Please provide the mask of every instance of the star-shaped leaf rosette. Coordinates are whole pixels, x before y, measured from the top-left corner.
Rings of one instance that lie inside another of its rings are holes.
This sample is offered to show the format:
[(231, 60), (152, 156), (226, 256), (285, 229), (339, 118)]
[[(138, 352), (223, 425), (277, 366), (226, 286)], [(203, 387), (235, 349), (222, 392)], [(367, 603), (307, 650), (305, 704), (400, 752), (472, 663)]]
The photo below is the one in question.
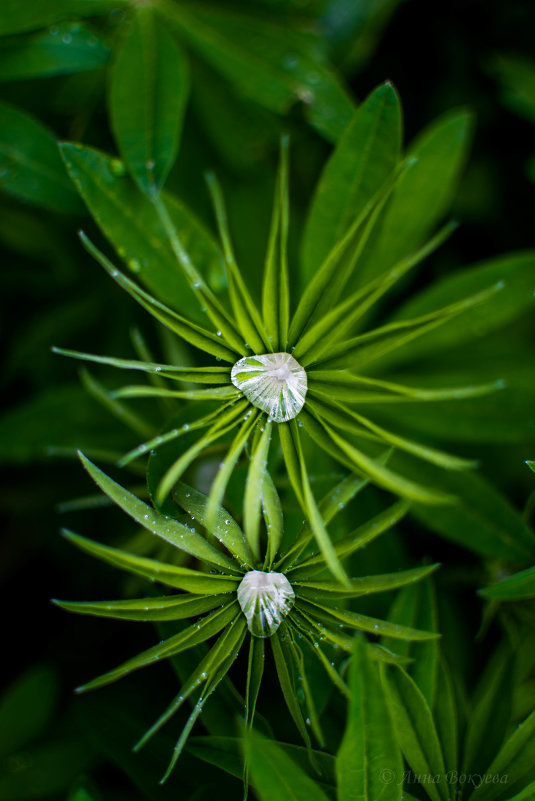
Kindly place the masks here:
[[(172, 492), (176, 516), (164, 516), (115, 482), (81, 454), (83, 465), (104, 493), (144, 528), (168, 545), (171, 552), (188, 554), (199, 565), (194, 568), (148, 558), (104, 545), (66, 531), (65, 536), (84, 551), (113, 566), (162, 585), (166, 593), (128, 600), (81, 602), (56, 601), (62, 608), (84, 614), (138, 621), (182, 621), (178, 632), (78, 689), (79, 693), (109, 684), (132, 672), (210, 641), (210, 645), (179, 692), (136, 746), (137, 751), (188, 701), (194, 707), (182, 731), (163, 781), (169, 776), (204, 705), (229, 672), (242, 646), (249, 645), (244, 711), (245, 723), (251, 727), (263, 673), (265, 640), (270, 643), (279, 682), (291, 717), (307, 746), (311, 746), (307, 717), (318, 743), (323, 743), (321, 728), (308, 682), (305, 649), (319, 660), (331, 682), (347, 697), (349, 690), (332, 657), (332, 648), (345, 655), (353, 652), (353, 631), (365, 631), (389, 641), (402, 640), (419, 641), (433, 639), (439, 635), (356, 613), (346, 607), (351, 599), (396, 589), (422, 580), (435, 570), (437, 565), (349, 579), (346, 586), (325, 576), (327, 567), (323, 553), (309, 550), (315, 539), (309, 525), (305, 523), (295, 537), (292, 553), (275, 560), (282, 534), (282, 516), (276, 512), (268, 529), (266, 552), (259, 561), (242, 529), (224, 508), (216, 505), (211, 524), (207, 518), (213, 503), (206, 495), (179, 481)], [(387, 531), (401, 519), (409, 506), (405, 501), (399, 501), (337, 542), (334, 547), (337, 560), (344, 560)], [(341, 482), (319, 504), (324, 525), (330, 522), (343, 504), (353, 499), (368, 482), (352, 475)], [(368, 645), (374, 659), (402, 664), (406, 660), (381, 644)], [(182, 622), (193, 618), (189, 625)]]
[[(383, 301), (389, 290), (442, 243), (455, 226), (448, 224), (420, 248), (359, 289), (348, 291), (349, 281), (394, 189), (413, 161), (401, 162), (334, 244), (298, 300), (295, 310), (291, 309), (287, 243), (289, 223), (288, 176), (288, 143), (283, 139), (270, 233), (265, 261), (261, 310), (256, 307), (234, 257), (222, 194), (214, 175), (208, 176), (226, 267), (230, 309), (224, 307), (186, 251), (161, 193), (151, 198), (179, 265), (212, 328), (200, 325), (162, 303), (121, 272), (82, 233), (82, 242), (119, 285), (162, 324), (214, 361), (209, 366), (189, 367), (112, 358), (61, 350), (66, 355), (160, 376), (180, 384), (179, 389), (157, 386), (126, 386), (115, 393), (120, 398), (156, 397), (218, 402), (217, 409), (141, 444), (121, 460), (121, 466), (146, 455), (153, 448), (176, 442), (176, 455), (160, 480), (154, 497), (160, 508), (195, 459), (218, 443), (229, 443), (211, 487), (206, 515), (211, 527), (234, 468), (246, 452), (249, 463), (244, 502), (244, 529), (249, 548), (257, 560), (260, 555), (260, 509), (265, 495), (275, 492), (266, 466), (273, 433), (276, 428), (287, 473), (299, 503), (333, 575), (347, 581), (321, 517), (311, 486), (302, 441), (303, 431), (328, 455), (345, 468), (404, 498), (426, 504), (442, 504), (452, 500), (451, 496), (397, 473), (384, 462), (385, 447), (394, 448), (442, 468), (458, 470), (472, 467), (474, 463), (397, 434), (358, 411), (360, 405), (439, 401), (472, 397), (497, 389), (498, 384), (441, 388), (420, 388), (387, 381), (365, 372), (374, 362), (483, 302), (502, 287), (498, 284), (432, 312), (358, 333), (373, 306)], [(181, 437), (194, 431), (200, 434), (190, 446), (181, 448)], [(184, 382), (209, 386), (194, 389), (184, 388)]]

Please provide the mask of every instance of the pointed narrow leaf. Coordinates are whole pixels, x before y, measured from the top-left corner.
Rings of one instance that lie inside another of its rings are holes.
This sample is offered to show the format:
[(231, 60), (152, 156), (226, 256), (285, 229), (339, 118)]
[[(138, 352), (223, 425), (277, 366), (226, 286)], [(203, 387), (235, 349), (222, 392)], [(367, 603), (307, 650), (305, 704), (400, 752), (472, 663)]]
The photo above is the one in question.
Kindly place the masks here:
[(260, 545), (259, 541), (260, 531), (260, 511), (266, 479), (267, 465), (267, 460), (272, 431), (272, 422), (268, 419), (261, 434), (257, 440), (255, 449), (252, 454), (245, 487), (243, 515), (245, 534), (251, 550), (255, 555), (256, 560), (260, 560)]
[(64, 530), (63, 534), (73, 544), (90, 554), (116, 567), (164, 584), (193, 593), (216, 595), (227, 593), (237, 590), (241, 577), (226, 576), (199, 572), (188, 568), (180, 567), (143, 557), (136, 556), (118, 549), (109, 547)]
[(130, 659), (116, 668), (78, 688), (77, 692), (83, 692), (107, 685), (119, 679), (133, 671), (163, 659), (168, 658), (203, 642), (223, 629), (237, 615), (237, 600), (228, 600), (218, 609), (210, 613), (206, 617), (153, 647)]
[[(210, 534), (219, 540), (239, 562), (250, 568), (254, 567), (254, 559), (243, 532), (227, 510), (220, 506), (216, 512), (212, 526), (209, 530)], [(191, 517), (200, 522), (204, 527), (207, 523), (207, 511), (209, 496), (180, 481), (173, 492), (173, 498)]]
[(55, 604), (66, 610), (82, 614), (130, 620), (145, 621), (180, 620), (210, 611), (221, 604), (221, 599), (210, 595), (206, 597), (194, 597), (189, 595), (185, 596), (171, 596), (153, 597), (115, 601), (83, 602), (53, 601)]
[[(337, 774), (338, 801), (375, 801), (380, 798), (384, 801), (402, 801), (402, 788), (403, 764), (400, 751), (394, 736), (382, 688), (377, 664), (370, 658), (365, 640), (361, 636), (355, 638), (355, 645), (350, 667), (350, 682), (351, 696), (345, 732), (336, 760)], [(388, 783), (390, 776), (395, 779)]]
[(394, 731), (400, 747), (412, 771), (417, 775), (436, 777), (436, 781), (427, 781), (422, 785), (432, 801), (449, 801), (449, 789), (446, 781), (444, 761), (440, 745), (430, 710), (424, 697), (414, 681), (400, 667), (383, 664), (381, 668), (381, 676)]
[(233, 571), (237, 571), (237, 564), (227, 556), (218, 551), (212, 546), (199, 534), (170, 517), (163, 516), (115, 482), (88, 460), (84, 455), (80, 453), (80, 458), (87, 471), (103, 492), (143, 527), (172, 545), (202, 560), (219, 567)]
[(479, 591), (479, 594), (483, 597), (490, 600), (502, 600), (507, 601), (535, 598), (535, 567), (532, 567), (507, 577), (497, 583)]
[(346, 588), (335, 582), (328, 580), (312, 580), (292, 578), (292, 585), (300, 587), (303, 597), (337, 600), (343, 598), (348, 598), (396, 589), (422, 580), (437, 569), (438, 565), (432, 565), (421, 568), (410, 569), (388, 574), (381, 574), (350, 579), (350, 587)]

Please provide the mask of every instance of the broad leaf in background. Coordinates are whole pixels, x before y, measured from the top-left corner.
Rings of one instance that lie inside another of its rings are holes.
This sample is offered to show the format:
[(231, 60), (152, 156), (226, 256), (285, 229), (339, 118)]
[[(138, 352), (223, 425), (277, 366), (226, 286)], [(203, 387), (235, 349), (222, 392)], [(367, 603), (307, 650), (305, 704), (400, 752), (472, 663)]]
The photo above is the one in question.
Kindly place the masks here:
[(376, 231), (365, 252), (354, 281), (354, 286), (363, 286), (368, 280), (379, 275), (409, 253), (419, 247), (447, 211), (455, 193), (470, 141), (471, 116), (463, 111), (453, 111), (441, 116), (423, 131), (409, 148), (405, 156), (413, 162), (411, 166), (401, 177), (383, 214)]
[[(199, 320), (206, 320), (198, 301), (177, 264), (176, 259), (153, 205), (126, 175), (123, 164), (94, 149), (72, 144), (62, 144), (61, 151), (70, 175), (93, 216), (131, 271), (137, 274), (144, 283), (168, 304)], [(221, 288), (223, 277), (222, 257), (214, 239), (181, 201), (169, 196), (166, 200), (170, 214), (193, 261), (214, 288)]]
[(187, 62), (173, 39), (150, 8), (140, 7), (133, 21), (131, 29), (117, 55), (112, 72), (110, 106), (112, 124), (121, 154), (133, 177), (141, 189), (150, 196), (159, 192), (176, 157), (189, 86), (189, 74)]
[(157, 10), (187, 43), (233, 84), (240, 93), (268, 109), (280, 114), (286, 112), (298, 99), (305, 104), (306, 114), (312, 126), (328, 139), (334, 142), (349, 123), (354, 109), (353, 102), (340, 83), (337, 77), (326, 64), (321, 48), (316, 37), (269, 22), (261, 17), (249, 16), (219, 8), (187, 4), (174, 4), (169, 0), (165, 0), (158, 5)]
[[(375, 801), (380, 798), (384, 801), (400, 801), (402, 797), (403, 764), (400, 751), (393, 732), (381, 684), (378, 664), (370, 658), (367, 642), (360, 636), (356, 636), (354, 643), (354, 649), (350, 669), (350, 685), (351, 696), (345, 733), (337, 755), (337, 773), (338, 801)], [(389, 777), (395, 778), (389, 783)]]
[(80, 17), (95, 16), (106, 13), (112, 9), (126, 5), (128, 0), (48, 0), (44, 3), (39, 0), (28, 0), (22, 3), (17, 0), (3, 0), (0, 10), (0, 35), (12, 34), (40, 29), (55, 23)]
[(0, 188), (18, 198), (41, 207), (62, 213), (73, 214), (82, 213), (82, 206), (65, 173), (53, 134), (43, 125), (28, 114), (8, 105), (0, 104)]
[(328, 798), (318, 784), (311, 779), (284, 751), (276, 742), (263, 738), (251, 731), (244, 737), (244, 749), (252, 783), (261, 801), (272, 801), (277, 798), (282, 798), (294, 801), (328, 801)]
[(69, 74), (99, 69), (107, 64), (110, 53), (109, 49), (94, 31), (77, 23), (67, 23), (59, 26), (53, 26), (49, 30), (25, 36), (14, 37), (2, 42), (0, 53), (0, 81), (22, 80), (34, 77), (45, 77), (54, 75)]
[(303, 242), (302, 256), (304, 277), (310, 280), (338, 240), (344, 235), (354, 220), (378, 191), (394, 169), (400, 157), (401, 145), (401, 111), (399, 99), (394, 88), (387, 83), (374, 90), (355, 112), (353, 118), (339, 139), (335, 150), (325, 167), (316, 190), (308, 217)]

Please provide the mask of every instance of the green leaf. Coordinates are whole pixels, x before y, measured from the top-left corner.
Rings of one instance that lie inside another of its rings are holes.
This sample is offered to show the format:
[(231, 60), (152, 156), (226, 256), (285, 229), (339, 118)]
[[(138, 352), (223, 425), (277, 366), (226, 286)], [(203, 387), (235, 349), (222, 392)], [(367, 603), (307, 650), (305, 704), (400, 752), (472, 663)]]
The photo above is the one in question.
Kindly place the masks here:
[(479, 591), (480, 595), (489, 600), (501, 600), (508, 601), (535, 598), (535, 566), (509, 576), (501, 580), (497, 583)]
[(111, 9), (127, 5), (127, 0), (76, 0), (48, 0), (45, 4), (37, 0), (20, 4), (19, 0), (3, 0), (0, 16), (0, 35), (17, 33), (39, 29), (67, 19), (95, 16), (108, 13)]
[(130, 409), (124, 404), (117, 400), (115, 394), (108, 391), (106, 387), (102, 384), (86, 369), (81, 369), (79, 372), (82, 384), (89, 394), (105, 407), (118, 420), (140, 436), (147, 437), (154, 433), (154, 429), (152, 425)]
[(224, 554), (218, 551), (212, 546), (199, 534), (170, 517), (160, 515), (157, 511), (143, 502), (111, 479), (84, 456), (80, 452), (80, 458), (88, 473), (102, 490), (109, 497), (138, 523), (152, 533), (183, 551), (218, 567), (236, 572), (237, 564)]
[(134, 751), (140, 750), (178, 710), (199, 686), (215, 675), (231, 654), (240, 648), (247, 629), (245, 619), (240, 616), (235, 616), (208, 652), (196, 666), (194, 671), (182, 685), (178, 694), (167, 708), (134, 746)]
[(27, 113), (5, 104), (0, 104), (0, 189), (23, 200), (43, 208), (62, 213), (78, 214), (82, 212), (82, 207), (66, 175), (58, 153), (56, 139), (48, 129)]
[(111, 77), (110, 105), (112, 125), (120, 151), (132, 175), (142, 190), (150, 196), (158, 193), (162, 187), (176, 157), (189, 86), (189, 79), (187, 62), (171, 36), (153, 15), (152, 8), (140, 6), (137, 12), (128, 35), (117, 55)]
[(438, 736), (443, 752), (446, 770), (451, 771), (457, 770), (458, 764), (458, 747), (459, 725), (455, 695), (455, 688), (449, 668), (443, 656), (439, 655), (437, 683), (433, 713)]
[(513, 797), (509, 797), (504, 801), (531, 801), (534, 796), (535, 792), (535, 781), (533, 781), (517, 794)]
[(316, 189), (307, 221), (303, 240), (302, 259), (304, 276), (311, 278), (335, 244), (346, 232), (350, 225), (385, 182), (399, 160), (401, 145), (401, 110), (398, 96), (391, 84), (385, 83), (374, 90), (356, 110), (351, 121), (338, 141), (337, 146), (326, 165)]
[[(215, 512), (213, 524), (208, 532), (224, 545), (235, 558), (239, 562), (250, 568), (254, 566), (254, 559), (243, 532), (227, 510), (220, 506)], [(194, 520), (198, 520), (203, 526), (207, 526), (208, 496), (183, 482), (179, 482), (173, 492), (173, 500), (179, 504)]]
[[(397, 596), (389, 615), (389, 620), (395, 623), (423, 629), (438, 633), (438, 618), (437, 614), (435, 592), (431, 581), (427, 581), (404, 588)], [(438, 643), (435, 639), (427, 642), (412, 644), (400, 644), (397, 650), (401, 653), (410, 656), (415, 662), (408, 668), (408, 672), (418, 686), (432, 710), (436, 696), (436, 688), (439, 652)]]
[[(339, 559), (345, 559), (391, 528), (406, 514), (410, 507), (406, 501), (399, 501), (360, 526), (347, 536), (335, 543), (335, 551)], [(320, 554), (315, 554), (286, 569), (293, 576), (292, 580), (302, 576), (307, 578), (316, 573), (323, 570), (325, 566), (324, 557)], [(276, 568), (280, 568), (286, 562), (282, 559)]]
[(383, 636), (406, 640), (428, 640), (441, 636), (433, 632), (424, 631), (378, 619), (347, 610), (315, 602), (308, 601), (303, 598), (299, 598), (296, 603), (297, 608), (333, 627), (340, 624), (345, 627)]
[(504, 643), (492, 656), (476, 688), (473, 706), (470, 712), (464, 747), (463, 772), (490, 773), (489, 766), (503, 743), (512, 718), (513, 689), (512, 677), (515, 670), (515, 657), (507, 643)]
[(246, 709), (245, 711), (246, 723), (249, 727), (253, 725), (254, 718), (257, 700), (264, 671), (265, 655), (264, 639), (257, 637), (250, 637), (246, 690)]
[(168, 469), (163, 476), (156, 492), (157, 503), (162, 504), (184, 472), (200, 453), (219, 439), (235, 429), (238, 420), (246, 411), (248, 405), (247, 401), (238, 402), (221, 412), (216, 421), (207, 432), (185, 451)]
[(321, 425), (332, 441), (337, 450), (347, 455), (355, 467), (380, 486), (410, 500), (417, 501), (421, 503), (434, 505), (439, 504), (451, 503), (453, 497), (441, 492), (431, 490), (396, 473), (391, 470), (353, 446), (326, 424), (324, 420), (320, 419)]
[(193, 593), (215, 595), (229, 593), (237, 589), (240, 581), (239, 577), (205, 573), (143, 557), (136, 556), (118, 549), (102, 545), (63, 529), (63, 534), (70, 542), (91, 555), (120, 569), (128, 571), (154, 581)]
[(158, 11), (186, 42), (216, 70), (230, 82), (237, 93), (276, 113), (285, 113), (294, 102), (301, 100), (305, 105), (305, 112), (312, 126), (331, 141), (335, 141), (350, 121), (354, 109), (352, 101), (334, 74), (318, 55), (317, 40), (308, 34), (268, 22), (265, 18), (254, 14), (250, 16), (214, 6), (210, 8), (184, 3), (179, 6), (167, 1), (158, 4)]
[(430, 313), (440, 308), (456, 303), (493, 285), (504, 284), (499, 293), (489, 295), (484, 304), (474, 306), (469, 313), (458, 317), (455, 324), (438, 328), (428, 333), (426, 337), (413, 341), (396, 354), (386, 356), (383, 365), (390, 365), (430, 356), (434, 361), (440, 352), (453, 347), (464, 347), (468, 340), (480, 339), (501, 328), (533, 308), (533, 293), (535, 289), (535, 251), (526, 251), (507, 254), (467, 267), (443, 278), (409, 299), (395, 315), (394, 320), (400, 321)]
[(216, 596), (198, 597), (188, 596), (166, 596), (114, 601), (86, 602), (52, 601), (63, 609), (77, 613), (119, 619), (142, 621), (178, 620), (190, 617), (210, 611), (221, 604), (221, 599)]
[(243, 512), (244, 528), (248, 544), (258, 561), (260, 558), (260, 509), (264, 492), (264, 486), (267, 482), (266, 476), (267, 470), (267, 460), (272, 432), (272, 422), (268, 419), (263, 428), (261, 434), (257, 439), (251, 455), (251, 462), (248, 470), (245, 488)]
[(455, 110), (442, 115), (423, 131), (408, 150), (407, 157), (414, 161), (413, 166), (401, 176), (377, 229), (375, 237), (354, 276), (354, 283), (361, 286), (418, 248), (447, 211), (456, 189), (465, 160), (470, 138), (471, 116), (464, 111)]
[(421, 581), (437, 569), (438, 565), (433, 565), (411, 569), (388, 574), (381, 574), (350, 579), (350, 587), (345, 587), (335, 582), (328, 580), (292, 579), (292, 585), (300, 587), (300, 594), (305, 597), (336, 600), (347, 597), (357, 597), (374, 593), (387, 591)]
[(180, 337), (201, 350), (216, 357), (234, 363), (237, 354), (225, 346), (217, 336), (201, 326), (178, 314), (168, 307), (154, 298), (117, 270), (101, 251), (89, 240), (85, 233), (81, 231), (80, 236), (82, 243), (86, 249), (121, 287), (137, 302), (156, 319)]
[(276, 557), (281, 543), (284, 531), (284, 520), (281, 502), (271, 475), (266, 470), (264, 478), (264, 483), (262, 489), (262, 505), (267, 534), (268, 543), (266, 555), (266, 569), (270, 568)]
[(445, 768), (442, 752), (430, 710), (426, 700), (416, 684), (400, 667), (384, 664), (381, 667), (381, 675), (394, 731), (400, 747), (411, 769), (415, 774), (430, 777), (437, 777), (436, 783), (427, 781), (422, 784), (432, 801), (448, 801), (449, 792), (445, 779)]
[[(532, 772), (535, 756), (535, 710), (517, 727), (506, 741), (498, 754), (486, 771), (486, 775), (496, 775), (500, 776), (507, 775), (507, 781), (512, 784)], [(474, 792), (471, 797), (475, 801), (489, 801), (503, 795), (503, 786), (498, 783), (482, 783)]]
[(0, 81), (26, 80), (30, 78), (66, 74), (71, 74), (98, 69), (106, 65), (110, 52), (108, 47), (88, 28), (77, 23), (69, 23), (30, 35), (4, 40), (0, 54)]
[[(477, 553), (510, 562), (531, 563), (535, 555), (535, 538), (530, 528), (506, 498), (483, 477), (474, 473), (440, 472), (435, 468), (441, 488), (456, 497), (456, 504), (442, 506), (439, 513), (435, 510), (431, 513), (429, 508), (421, 504), (413, 505), (411, 512), (416, 518), (433, 531)], [(393, 465), (407, 476), (416, 480), (431, 480), (435, 475), (432, 466), (418, 464), (397, 452), (392, 458)]]
[(272, 801), (280, 798), (289, 801), (328, 801), (328, 797), (316, 782), (307, 775), (290, 757), (278, 743), (263, 738), (251, 730), (244, 737), (244, 749), (252, 781), (259, 798), (263, 801)]
[(103, 356), (76, 351), (53, 347), (52, 351), (57, 354), (85, 361), (112, 366), (120, 369), (137, 370), (151, 374), (158, 374), (162, 377), (194, 383), (226, 384), (230, 383), (230, 371), (228, 367), (180, 367), (172, 365), (166, 365), (145, 361), (141, 361)]
[(201, 620), (123, 663), (116, 668), (104, 674), (77, 688), (77, 692), (83, 692), (101, 687), (118, 680), (131, 672), (163, 659), (170, 657), (205, 641), (216, 634), (229, 624), (231, 620), (235, 618), (238, 611), (238, 602), (230, 599), (222, 604), (220, 608), (210, 613)]
[[(351, 697), (344, 736), (337, 755), (337, 775), (338, 801), (375, 801), (380, 798), (384, 801), (401, 801), (403, 766), (401, 754), (393, 733), (381, 685), (378, 666), (369, 656), (368, 647), (362, 636), (356, 636), (350, 670), (350, 683)], [(391, 775), (395, 780), (388, 784)]]
[(293, 669), (292, 656), (289, 648), (288, 635), (288, 626), (284, 620), (278, 630), (269, 638), (275, 663), (278, 680), (289, 712), (297, 728), (307, 747), (311, 745), (310, 738), (297, 697), (295, 682), (295, 673)]
[[(69, 174), (98, 225), (132, 272), (138, 275), (146, 286), (173, 308), (184, 311), (200, 323), (206, 321), (191, 288), (182, 273), (177, 267), (176, 258), (166, 236), (164, 228), (153, 205), (126, 174), (123, 163), (95, 149), (73, 144), (63, 144), (60, 149)], [(166, 196), (166, 203), (171, 217), (181, 237), (182, 244), (205, 279), (219, 290), (223, 284), (223, 268), (219, 248), (212, 237), (183, 203), (171, 196)]]
[(0, 700), (0, 756), (5, 757), (18, 752), (40, 736), (48, 727), (59, 699), (59, 686), (56, 671), (45, 665), (33, 665), (6, 688)]

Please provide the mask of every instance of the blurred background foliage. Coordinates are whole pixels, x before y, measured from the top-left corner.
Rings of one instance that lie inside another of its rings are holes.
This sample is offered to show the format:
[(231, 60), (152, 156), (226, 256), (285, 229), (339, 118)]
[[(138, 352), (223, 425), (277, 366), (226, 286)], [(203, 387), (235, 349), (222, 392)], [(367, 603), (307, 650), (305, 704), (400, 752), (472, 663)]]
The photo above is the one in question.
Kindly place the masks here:
[[(98, 507), (86, 514), (76, 513), (76, 500), (93, 492), (72, 456), (77, 447), (106, 462), (135, 445), (140, 438), (105, 406), (106, 390), (72, 362), (51, 354), (51, 345), (124, 356), (131, 354), (141, 331), (152, 349), (182, 364), (189, 356), (155, 330), (145, 314), (114, 286), (80, 247), (77, 229), (99, 236), (63, 166), (55, 140), (81, 141), (117, 157), (108, 106), (110, 70), (124, 42), (131, 13), (128, 4), (98, 0), (4, 0), (0, 9), (0, 207), (2, 395), (0, 435), (2, 537), (0, 543), (0, 575), (6, 596), (4, 667), (9, 686), (0, 708), (0, 799), (61, 798), (77, 801), (96, 799), (238, 797), (239, 781), (231, 776), (236, 760), (199, 739), (183, 758), (180, 771), (163, 790), (155, 784), (164, 764), (157, 738), (141, 759), (130, 754), (131, 743), (175, 687), (173, 676), (165, 667), (75, 703), (71, 688), (121, 658), (126, 649), (132, 653), (152, 643), (152, 631), (132, 632), (123, 624), (73, 620), (47, 603), (50, 597), (91, 598), (117, 595), (115, 574), (72, 552), (57, 534), (63, 524), (88, 534), (113, 531), (114, 538), (128, 535), (128, 525), (118, 513)], [(533, 213), (535, 202), (535, 62), (533, 54), (534, 6), (524, 0), (468, 0), (437, 4), (416, 0), (228, 0), (214, 4), (169, 2), (178, 12), (173, 31), (189, 62), (190, 92), (180, 86), (187, 104), (178, 156), (166, 184), (210, 227), (214, 227), (202, 172), (215, 169), (225, 191), (239, 261), (254, 289), (259, 286), (280, 134), (287, 130), (291, 135), (292, 253), (296, 265), (305, 217), (321, 170), (357, 104), (378, 84), (390, 79), (402, 97), (406, 143), (441, 113), (464, 106), (474, 114), (473, 146), (451, 210), (461, 227), (419, 275), (421, 288), (467, 264), (533, 246)], [(385, 545), (366, 552), (365, 569), (382, 573), (424, 559), (443, 562), (434, 622), (443, 633), (460, 707), (470, 709), (466, 697), (475, 689), (482, 729), (488, 713), (496, 722), (498, 744), (510, 722), (527, 715), (535, 700), (535, 648), (526, 646), (511, 681), (512, 652), (534, 624), (532, 604), (508, 603), (497, 624), (495, 600), (486, 607), (475, 591), (503, 575), (505, 561), (481, 545), (469, 550), (470, 530), (461, 531), (457, 543), (430, 535), (424, 515), (404, 523)], [(472, 476), (475, 516), (506, 515), (512, 507), (528, 521), (533, 515), (533, 476), (523, 463), (535, 455), (534, 316), (530, 311), (473, 346), (472, 357), (487, 365), (489, 379), (508, 369), (517, 389), (500, 409), (509, 417), (492, 441), (476, 434), (456, 438), (445, 410), (449, 446), (480, 460), (481, 472), (509, 501), (509, 507), (495, 506)], [(279, 739), (296, 741), (278, 696), (268, 680), (259, 709), (268, 709)], [(235, 702), (230, 690), (207, 722), (211, 736), (234, 734)], [(330, 698), (328, 728), (336, 746), (346, 718), (342, 701)], [(410, 615), (398, 601), (392, 618), (426, 627), (413, 598)], [(364, 506), (347, 511), (353, 524), (379, 507), (372, 490)], [(472, 732), (470, 759), (483, 765), (485, 744)], [(414, 432), (426, 424), (407, 415), (406, 426)], [(530, 562), (511, 559), (513, 568), (527, 568)], [(112, 373), (103, 371), (98, 380), (114, 381)], [(202, 788), (194, 777), (202, 771)]]

